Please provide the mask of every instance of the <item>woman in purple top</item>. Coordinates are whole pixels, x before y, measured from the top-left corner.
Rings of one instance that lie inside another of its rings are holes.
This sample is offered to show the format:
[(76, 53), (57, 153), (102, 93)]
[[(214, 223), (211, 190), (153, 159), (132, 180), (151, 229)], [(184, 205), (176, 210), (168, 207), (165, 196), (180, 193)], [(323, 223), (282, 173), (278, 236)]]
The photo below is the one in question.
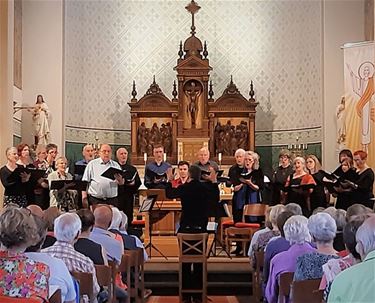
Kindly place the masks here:
[(298, 257), (307, 253), (314, 252), (315, 250), (309, 243), (311, 238), (309, 232), (307, 225), (308, 221), (306, 217), (298, 215), (296, 215), (289, 218), (286, 222), (283, 228), (286, 240), (288, 240), (291, 246), (287, 251), (281, 252), (272, 258), (270, 266), (270, 272), (265, 292), (265, 296), (268, 303), (274, 303), (278, 301), (278, 282), (281, 274), (287, 272), (295, 272), (297, 260)]

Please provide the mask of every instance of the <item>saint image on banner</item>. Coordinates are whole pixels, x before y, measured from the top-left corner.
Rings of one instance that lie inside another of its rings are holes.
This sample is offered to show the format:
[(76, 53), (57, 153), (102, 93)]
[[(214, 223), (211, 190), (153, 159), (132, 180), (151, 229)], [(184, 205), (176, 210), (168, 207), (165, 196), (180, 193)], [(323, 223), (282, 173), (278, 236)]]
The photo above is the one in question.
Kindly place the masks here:
[(365, 61), (359, 66), (358, 71), (358, 76), (354, 74), (348, 63), (347, 66), (350, 71), (351, 82), (352, 86), (353, 92), (358, 95), (360, 99), (358, 101), (356, 105), (356, 112), (358, 116), (362, 119), (361, 133), (361, 137), (362, 149), (368, 153), (368, 146), (371, 141), (371, 127), (370, 123), (371, 115), (371, 99), (375, 92), (374, 89), (374, 64), (368, 61)]

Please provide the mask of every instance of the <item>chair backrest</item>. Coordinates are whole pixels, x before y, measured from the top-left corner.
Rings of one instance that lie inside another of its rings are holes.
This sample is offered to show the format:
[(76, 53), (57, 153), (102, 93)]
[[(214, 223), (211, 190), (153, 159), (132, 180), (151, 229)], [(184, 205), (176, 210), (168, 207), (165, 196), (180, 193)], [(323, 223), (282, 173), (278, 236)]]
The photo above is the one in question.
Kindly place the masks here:
[(284, 272), (286, 273), (282, 273), (279, 278), (279, 297), (283, 296), (284, 297), (288, 297), (290, 293), (291, 283), (292, 285), (294, 274), (294, 272)]
[(180, 256), (206, 256), (207, 244), (208, 234), (206, 233), (186, 234), (188, 233), (178, 233), (179, 248)]
[(0, 302), (3, 303), (38, 303), (45, 302), (47, 302), (42, 300), (44, 299), (38, 298), (33, 297), (31, 298), (23, 298), (11, 297), (0, 295)]
[(236, 237), (240, 238), (244, 236), (249, 236), (245, 238), (248, 240), (249, 240), (248, 238), (253, 234), (253, 230), (249, 228), (234, 227), (230, 227), (226, 229), (226, 235), (230, 237)]
[(291, 289), (291, 297), (293, 301), (293, 303), (314, 303), (318, 302), (318, 303), (322, 302), (323, 298), (323, 290), (319, 290), (319, 286), (321, 281), (320, 279), (312, 279), (314, 280), (293, 281)]
[(255, 203), (257, 204), (248, 204), (244, 205), (243, 214), (243, 222), (245, 222), (245, 216), (265, 216), (266, 211), (269, 206), (265, 204), (259, 203)]
[(112, 287), (113, 287), (112, 276), (112, 269), (110, 266), (106, 265), (95, 265), (96, 275), (99, 286), (104, 287), (108, 287), (108, 291), (109, 295), (108, 302), (112, 302), (113, 295), (114, 293)]
[(93, 288), (93, 278), (92, 273), (82, 272), (78, 272), (74, 271), (70, 274), (79, 282), (80, 296), (87, 295), (89, 298), (91, 303), (94, 299)]

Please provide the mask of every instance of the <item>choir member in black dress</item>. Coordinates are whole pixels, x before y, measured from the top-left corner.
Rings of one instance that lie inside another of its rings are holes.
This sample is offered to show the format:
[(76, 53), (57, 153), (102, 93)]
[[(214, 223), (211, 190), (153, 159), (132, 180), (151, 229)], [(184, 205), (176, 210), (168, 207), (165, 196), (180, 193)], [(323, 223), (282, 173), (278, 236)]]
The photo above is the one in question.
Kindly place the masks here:
[(125, 184), (118, 187), (118, 201), (119, 209), (123, 211), (127, 215), (130, 228), (133, 220), (133, 214), (134, 202), (135, 196), (141, 184), (140, 178), (136, 168), (133, 166), (127, 163), (128, 157), (128, 151), (124, 148), (120, 148), (116, 151), (116, 155), (119, 165), (120, 163), (121, 168), (124, 172), (125, 178)]
[(340, 151), (339, 156), (339, 160), (340, 166), (332, 173), (335, 175), (339, 177), (343, 174), (343, 170), (342, 169), (341, 164), (344, 160), (351, 159), (353, 162), (353, 156), (352, 152), (348, 149), (344, 149)]
[(354, 204), (354, 200), (353, 198), (354, 192), (354, 188), (350, 184), (355, 183), (358, 178), (358, 175), (353, 165), (353, 161), (350, 157), (342, 161), (341, 165), (341, 169), (342, 173), (338, 180), (337, 185), (334, 186), (335, 196), (337, 197), (335, 207), (338, 209), (342, 209), (347, 210), (350, 206)]
[(358, 178), (355, 183), (355, 189), (353, 195), (354, 203), (362, 204), (372, 209), (374, 202), (372, 199), (374, 198), (373, 192), (374, 174), (373, 170), (366, 164), (367, 154), (365, 151), (360, 150), (353, 153), (354, 157), (353, 159), (357, 168)]
[(25, 190), (26, 186), (29, 181), (31, 175), (23, 170), (22, 171), (23, 166), (21, 166), (16, 163), (18, 160), (18, 153), (16, 147), (10, 147), (6, 149), (7, 164), (0, 169), (0, 176), (1, 182), (5, 188), (4, 195), (4, 206), (10, 203), (14, 203), (22, 207), (26, 207), (27, 205), (26, 191)]
[(308, 217), (311, 214), (312, 210), (310, 202), (310, 196), (316, 184), (313, 178), (307, 171), (305, 165), (305, 159), (301, 157), (296, 157), (293, 162), (294, 170), (295, 172), (288, 177), (285, 185), (286, 199), (286, 203), (295, 203), (301, 206), (303, 214)]
[(276, 205), (281, 203), (283, 198), (282, 191), (286, 182), (287, 178), (293, 173), (293, 168), (291, 164), (291, 158), (290, 154), (288, 150), (281, 150), (279, 154), (279, 165), (274, 174), (272, 182), (273, 182), (272, 187), (272, 201), (271, 205)]
[(324, 185), (323, 180), (325, 173), (321, 169), (321, 164), (315, 155), (308, 155), (306, 158), (306, 167), (313, 178), (316, 184), (313, 191), (310, 196), (311, 209), (313, 210), (317, 208), (317, 207), (321, 207), (326, 208), (329, 200), (328, 196), (327, 198), (328, 192)]
[(242, 188), (243, 184), (240, 180), (241, 174), (244, 169), (244, 164), (245, 150), (241, 149), (237, 149), (235, 153), (236, 164), (230, 167), (228, 174), (229, 178), (229, 182), (228, 182), (227, 186), (233, 186), (232, 208), (233, 218), (234, 223), (241, 222), (242, 220), (242, 209), (243, 208), (239, 207), (238, 194), (239, 190)]
[[(24, 143), (20, 143), (17, 147), (18, 157), (17, 165), (21, 166), (25, 168), (35, 168), (31, 160), (30, 153), (30, 149), (29, 145)], [(34, 203), (35, 203), (35, 197), (34, 190), (37, 186), (37, 181), (39, 180), (35, 180), (31, 175), (30, 181), (25, 184), (24, 183), (25, 188), (26, 198), (28, 202), (28, 205)]]

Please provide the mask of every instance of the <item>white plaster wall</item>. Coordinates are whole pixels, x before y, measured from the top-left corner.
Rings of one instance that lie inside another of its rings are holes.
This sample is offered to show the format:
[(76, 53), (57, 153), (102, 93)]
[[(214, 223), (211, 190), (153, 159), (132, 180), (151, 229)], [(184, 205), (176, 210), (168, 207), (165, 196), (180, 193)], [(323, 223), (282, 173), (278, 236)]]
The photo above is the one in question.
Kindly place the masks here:
[(364, 1), (360, 0), (350, 0), (340, 1), (326, 0), (323, 7), (324, 37), (323, 49), (324, 61), (323, 77), (324, 81), (323, 98), (323, 159), (326, 169), (334, 169), (337, 165), (337, 157), (338, 153), (336, 141), (336, 127), (335, 112), (336, 108), (339, 103), (344, 92), (344, 75), (343, 50), (339, 48), (345, 43), (350, 42), (364, 41)]
[[(64, 108), (63, 103), (63, 0), (45, 0), (45, 1), (33, 0), (23, 1), (23, 92), (23, 104), (34, 105), (37, 94), (42, 94), (52, 114), (52, 121), (51, 130), (52, 142), (58, 144), (60, 152), (64, 151), (63, 111)], [(29, 113), (23, 111), (22, 140), (28, 143), (33, 143), (31, 118)]]

